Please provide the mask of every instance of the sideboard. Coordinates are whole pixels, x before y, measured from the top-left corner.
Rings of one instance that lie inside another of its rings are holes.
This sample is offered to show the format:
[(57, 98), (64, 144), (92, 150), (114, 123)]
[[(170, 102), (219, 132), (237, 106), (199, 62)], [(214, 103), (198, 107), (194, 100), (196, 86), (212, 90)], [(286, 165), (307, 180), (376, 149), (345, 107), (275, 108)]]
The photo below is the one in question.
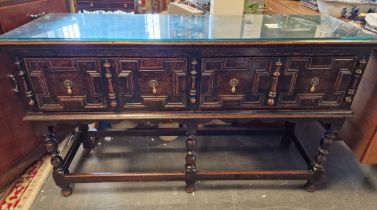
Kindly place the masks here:
[[(186, 192), (194, 192), (196, 180), (267, 179), (283, 179), (306, 180), (305, 189), (312, 192), (325, 170), (324, 165), (329, 146), (334, 140), (345, 119), (354, 117), (351, 107), (359, 83), (371, 57), (377, 44), (377, 37), (349, 24), (327, 16), (198, 16), (151, 15), (49, 14), (29, 24), (14, 30), (0, 37), (0, 47), (12, 57), (17, 70), (14, 85), (24, 93), (23, 101), (29, 108), (23, 120), (46, 125), (46, 134), (43, 140), (52, 158), (53, 177), (65, 197), (71, 194), (70, 183), (137, 181), (186, 181)], [(236, 135), (278, 131), (267, 128), (262, 130), (253, 127), (216, 130), (198, 127), (198, 124), (214, 119), (231, 120), (276, 120), (286, 123), (282, 132), (282, 145), (289, 146), (292, 142), (298, 149), (307, 165), (306, 169), (296, 170), (253, 171), (248, 170), (230, 171), (207, 171), (197, 168), (196, 153), (197, 135)], [(187, 135), (185, 163), (181, 171), (144, 173), (70, 173), (69, 167), (81, 144), (88, 151), (94, 146), (93, 138), (108, 135)], [(136, 129), (103, 131), (88, 131), (88, 123), (101, 120), (114, 121), (126, 120), (141, 121), (177, 121), (183, 126), (176, 129)], [(325, 130), (316, 154), (310, 156), (294, 133), (296, 123), (308, 120), (318, 120)], [(59, 122), (69, 122), (79, 125), (72, 146), (63, 158), (59, 152), (54, 134), (54, 125)]]

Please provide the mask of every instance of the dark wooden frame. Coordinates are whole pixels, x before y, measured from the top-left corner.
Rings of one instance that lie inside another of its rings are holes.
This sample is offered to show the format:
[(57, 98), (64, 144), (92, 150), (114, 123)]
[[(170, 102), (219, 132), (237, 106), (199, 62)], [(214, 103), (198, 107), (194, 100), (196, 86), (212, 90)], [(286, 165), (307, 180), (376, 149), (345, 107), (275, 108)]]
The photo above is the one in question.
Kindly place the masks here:
[[(327, 123), (323, 123), (325, 133), (320, 145), (318, 153), (312, 159), (301, 142), (294, 134), (296, 121), (285, 121), (285, 127), (259, 127), (255, 128), (249, 127), (241, 127), (237, 128), (231, 127), (217, 129), (215, 128), (204, 128), (196, 129), (197, 120), (181, 121), (187, 127), (178, 129), (139, 129), (139, 128), (123, 130), (95, 131), (88, 131), (88, 126), (84, 123), (78, 125), (79, 129), (72, 136), (72, 143), (65, 156), (65, 157), (60, 156), (53, 133), (53, 126), (49, 126), (49, 130), (45, 140), (48, 151), (52, 158), (52, 163), (54, 166), (54, 179), (57, 185), (62, 188), (62, 195), (67, 196), (71, 195), (72, 191), (68, 184), (75, 183), (114, 182), (164, 181), (186, 181), (186, 192), (192, 193), (195, 189), (195, 182), (199, 180), (307, 180), (304, 188), (309, 192), (315, 191), (315, 183), (319, 181), (324, 172), (323, 164), (327, 153), (327, 147), (335, 140), (335, 132), (331, 127), (331, 121), (324, 119)], [(171, 135), (187, 135), (186, 150), (187, 153), (185, 170), (168, 172), (151, 172), (113, 173), (109, 172), (103, 173), (70, 173), (69, 168), (81, 144), (83, 145), (84, 149), (88, 152), (94, 147), (95, 143), (90, 137), (103, 137), (108, 136), (148, 136)], [(240, 170), (218, 171), (201, 171), (191, 166), (196, 164), (195, 146), (196, 142), (191, 140), (196, 139), (195, 135), (205, 136), (210, 135), (265, 135), (266, 131), (270, 134), (282, 134), (281, 146), (288, 147), (292, 141), (308, 167), (302, 170)]]

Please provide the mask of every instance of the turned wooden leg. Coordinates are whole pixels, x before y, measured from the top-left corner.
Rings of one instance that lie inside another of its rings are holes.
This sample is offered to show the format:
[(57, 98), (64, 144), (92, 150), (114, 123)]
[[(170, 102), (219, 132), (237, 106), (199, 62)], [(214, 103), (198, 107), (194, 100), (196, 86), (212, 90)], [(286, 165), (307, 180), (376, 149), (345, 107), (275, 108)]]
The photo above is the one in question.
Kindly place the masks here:
[(317, 155), (315, 156), (314, 160), (311, 165), (311, 169), (313, 173), (312, 177), (308, 180), (304, 187), (306, 191), (310, 192), (314, 192), (315, 188), (314, 184), (318, 182), (321, 178), (324, 173), (324, 164), (326, 161), (326, 157), (328, 154), (328, 147), (333, 143), (335, 138), (336, 138), (336, 131), (332, 130), (331, 128), (331, 124), (325, 124), (325, 133), (321, 140)]
[(55, 137), (54, 130), (54, 126), (48, 126), (48, 132), (44, 138), (44, 142), (46, 149), (48, 153), (51, 157), (51, 163), (53, 167), (53, 178), (57, 186), (61, 187), (61, 192), (64, 197), (68, 196), (72, 194), (72, 190), (69, 186), (69, 183), (65, 182), (64, 177), (64, 175), (68, 173), (68, 170), (64, 168), (63, 164), (63, 160), (58, 149), (58, 146), (57, 141)]
[(281, 146), (285, 147), (289, 147), (292, 142), (293, 139), (295, 134), (295, 123), (293, 123), (286, 121), (285, 124), (285, 131), (282, 137), (281, 142)]
[(186, 142), (186, 154), (185, 175), (185, 179), (186, 185), (185, 189), (187, 193), (191, 193), (195, 191), (196, 173), (197, 173), (196, 166), (196, 152), (195, 154), (196, 146), (195, 129), (194, 125), (189, 125), (188, 136)]
[(80, 133), (80, 137), (82, 142), (83, 148), (87, 150), (91, 150), (94, 146), (94, 144), (88, 133), (89, 127), (87, 124), (79, 124), (78, 126)]

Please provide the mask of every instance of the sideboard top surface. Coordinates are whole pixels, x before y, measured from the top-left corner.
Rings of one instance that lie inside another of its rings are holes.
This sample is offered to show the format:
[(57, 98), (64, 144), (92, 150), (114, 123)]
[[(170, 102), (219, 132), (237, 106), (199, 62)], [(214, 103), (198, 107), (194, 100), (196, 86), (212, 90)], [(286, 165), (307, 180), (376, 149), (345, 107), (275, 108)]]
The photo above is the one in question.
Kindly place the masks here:
[(200, 16), (164, 15), (157, 14), (131, 15), (91, 14), (65, 14), (51, 13), (5, 34), (0, 37), (0, 45), (67, 44), (159, 44), (164, 45), (179, 44), (184, 45), (213, 44), (227, 45), (238, 44), (261, 44), (276, 43), (280, 44), (299, 43), (364, 43), (377, 44), (377, 36), (351, 24), (328, 16), (318, 15), (281, 15), (277, 16), (257, 15), (233, 16), (212, 16), (208, 15)]

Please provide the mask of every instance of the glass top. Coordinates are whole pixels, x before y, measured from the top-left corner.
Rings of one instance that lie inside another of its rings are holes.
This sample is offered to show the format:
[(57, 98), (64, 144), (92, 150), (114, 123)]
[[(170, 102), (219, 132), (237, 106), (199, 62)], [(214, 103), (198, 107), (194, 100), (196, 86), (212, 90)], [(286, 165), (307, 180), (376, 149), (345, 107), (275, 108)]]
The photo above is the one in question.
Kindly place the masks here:
[(232, 16), (213, 16), (209, 15), (193, 16), (150, 14), (138, 15), (130, 14), (56, 14), (51, 13), (0, 36), (0, 41), (45, 41), (98, 41), (102, 42), (131, 41), (157, 41), (161, 42), (178, 41), (218, 41), (225, 40), (232, 41), (289, 40), (377, 40), (377, 35), (367, 32), (361, 28), (332, 17), (320, 15), (282, 15), (278, 16), (256, 15)]

